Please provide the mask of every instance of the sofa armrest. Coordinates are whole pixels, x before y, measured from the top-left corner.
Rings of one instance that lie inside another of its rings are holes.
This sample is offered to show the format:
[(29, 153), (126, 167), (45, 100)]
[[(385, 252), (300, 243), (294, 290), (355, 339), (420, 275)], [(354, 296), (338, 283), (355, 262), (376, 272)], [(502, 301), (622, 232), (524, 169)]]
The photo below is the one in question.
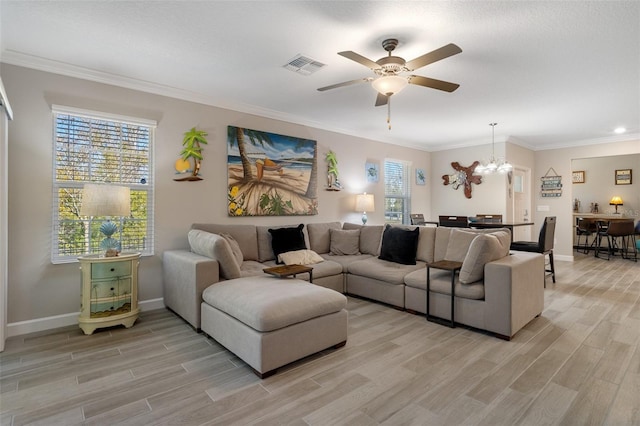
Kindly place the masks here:
[(513, 252), (508, 256), (485, 264), (485, 275), (484, 279), (485, 291), (485, 301), (493, 308), (486, 312), (485, 321), (488, 329), (508, 337), (512, 336), (534, 318), (542, 313), (544, 306), (544, 256), (538, 253), (518, 252)]
[(200, 331), (202, 292), (210, 285), (219, 282), (219, 264), (216, 260), (184, 250), (172, 250), (163, 252), (164, 300), (165, 305), (179, 315), (196, 329)]

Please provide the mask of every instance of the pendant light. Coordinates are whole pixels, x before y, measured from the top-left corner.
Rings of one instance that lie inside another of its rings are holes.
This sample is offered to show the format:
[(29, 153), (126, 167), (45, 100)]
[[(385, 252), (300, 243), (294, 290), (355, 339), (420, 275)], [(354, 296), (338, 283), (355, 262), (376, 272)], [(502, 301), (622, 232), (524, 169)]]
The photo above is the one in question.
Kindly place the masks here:
[(495, 157), (495, 127), (498, 123), (488, 123), (492, 128), (492, 153), (489, 159), (489, 162), (480, 165), (476, 167), (475, 172), (483, 174), (506, 173), (512, 170), (513, 166), (505, 160)]

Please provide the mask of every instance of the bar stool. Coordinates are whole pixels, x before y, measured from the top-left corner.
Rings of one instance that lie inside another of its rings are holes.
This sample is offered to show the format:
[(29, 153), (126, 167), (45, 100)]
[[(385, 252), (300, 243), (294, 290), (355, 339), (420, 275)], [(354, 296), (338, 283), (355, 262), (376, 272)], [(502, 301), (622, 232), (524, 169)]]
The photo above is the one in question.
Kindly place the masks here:
[(609, 222), (606, 230), (598, 232), (599, 240), (598, 247), (596, 250), (596, 257), (598, 257), (602, 237), (606, 237), (608, 245), (607, 254), (607, 261), (617, 252), (621, 253), (621, 258), (637, 261), (637, 251), (633, 243), (634, 237), (634, 225), (633, 220), (617, 220)]
[[(600, 251), (604, 249), (602, 245), (603, 238), (608, 241), (607, 229), (608, 231), (609, 222), (602, 220), (597, 220), (596, 225), (597, 231), (596, 229), (595, 245), (594, 256), (600, 258)], [(608, 244), (606, 249), (609, 249)]]
[[(596, 222), (592, 219), (587, 219), (579, 217), (577, 219), (576, 232), (578, 237), (577, 242), (576, 248), (579, 252), (581, 249), (584, 254), (588, 254), (588, 253), (591, 248), (595, 248), (595, 244), (598, 238), (594, 237), (593, 241), (589, 245), (589, 237), (597, 233), (597, 227)], [(585, 243), (581, 244), (581, 238), (584, 237), (584, 242)]]

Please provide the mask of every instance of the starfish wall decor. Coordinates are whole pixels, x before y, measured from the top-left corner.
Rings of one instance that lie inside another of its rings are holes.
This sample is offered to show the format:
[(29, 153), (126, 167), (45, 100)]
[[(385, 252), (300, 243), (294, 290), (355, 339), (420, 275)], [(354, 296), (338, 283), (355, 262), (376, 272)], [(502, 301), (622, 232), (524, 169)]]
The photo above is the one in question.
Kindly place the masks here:
[(461, 186), (464, 186), (464, 193), (466, 198), (472, 198), (472, 190), (471, 183), (478, 185), (482, 183), (482, 177), (478, 175), (473, 175), (475, 168), (480, 164), (479, 161), (475, 161), (468, 167), (463, 167), (457, 162), (452, 162), (451, 165), (455, 172), (450, 175), (442, 175), (443, 185), (451, 185), (454, 190)]

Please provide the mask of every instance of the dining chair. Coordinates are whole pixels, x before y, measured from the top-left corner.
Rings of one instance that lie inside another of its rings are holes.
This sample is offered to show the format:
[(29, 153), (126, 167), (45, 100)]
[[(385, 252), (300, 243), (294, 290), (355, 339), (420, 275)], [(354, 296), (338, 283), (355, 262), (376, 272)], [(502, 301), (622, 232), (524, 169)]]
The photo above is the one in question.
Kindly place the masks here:
[(424, 216), (423, 214), (410, 214), (411, 225), (425, 225), (425, 221)]
[(553, 283), (556, 282), (554, 262), (553, 258), (554, 238), (555, 234), (556, 216), (546, 217), (540, 231), (538, 242), (532, 241), (516, 241), (512, 242), (510, 248), (511, 250), (541, 253), (549, 258), (549, 270), (545, 264), (545, 273), (549, 272), (552, 278)]
[(448, 227), (460, 227), (465, 228), (469, 227), (469, 221), (467, 216), (439, 216), (439, 226)]
[(478, 214), (475, 216), (479, 219), (477, 220), (479, 221), (487, 223), (502, 223), (502, 215), (500, 214)]

